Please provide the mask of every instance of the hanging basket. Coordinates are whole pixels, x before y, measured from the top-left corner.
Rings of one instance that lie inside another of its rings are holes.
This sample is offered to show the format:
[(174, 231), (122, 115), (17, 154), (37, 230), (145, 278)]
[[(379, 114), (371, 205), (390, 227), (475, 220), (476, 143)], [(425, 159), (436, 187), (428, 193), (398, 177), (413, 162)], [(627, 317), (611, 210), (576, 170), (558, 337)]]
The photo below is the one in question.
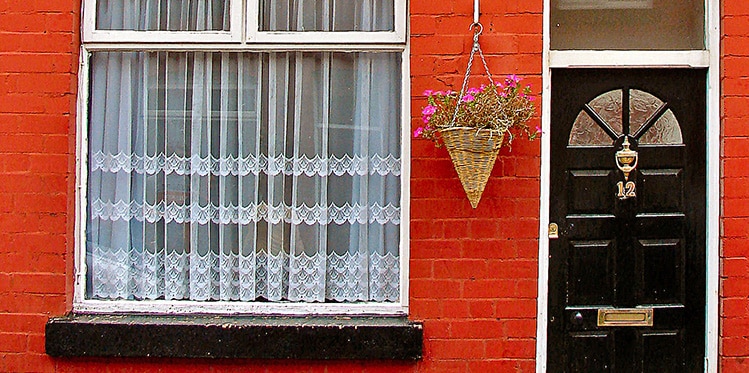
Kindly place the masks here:
[(470, 203), (472, 207), (476, 208), (480, 200), (496, 160), (504, 138), (504, 132), (492, 130), (463, 127), (454, 127), (440, 130), (441, 135)]

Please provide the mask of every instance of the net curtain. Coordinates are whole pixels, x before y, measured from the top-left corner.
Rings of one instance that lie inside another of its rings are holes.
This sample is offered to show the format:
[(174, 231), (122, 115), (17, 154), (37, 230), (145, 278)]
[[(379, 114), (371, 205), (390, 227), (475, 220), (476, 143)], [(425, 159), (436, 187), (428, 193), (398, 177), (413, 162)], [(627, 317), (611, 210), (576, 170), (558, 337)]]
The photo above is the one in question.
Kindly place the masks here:
[(293, 52), (271, 53), (197, 52), (94, 52), (91, 59), (86, 244), (88, 297), (95, 299), (129, 299), (279, 301), (399, 301), (400, 151), (400, 53)]

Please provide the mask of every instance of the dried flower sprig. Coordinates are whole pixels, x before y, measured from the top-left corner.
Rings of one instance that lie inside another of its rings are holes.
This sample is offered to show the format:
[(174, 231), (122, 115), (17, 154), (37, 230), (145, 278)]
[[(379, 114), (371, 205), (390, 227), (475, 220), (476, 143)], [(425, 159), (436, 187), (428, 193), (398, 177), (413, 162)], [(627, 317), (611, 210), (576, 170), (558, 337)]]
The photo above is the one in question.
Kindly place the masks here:
[(509, 145), (515, 137), (521, 136), (533, 140), (541, 134), (540, 127), (532, 131), (527, 124), (535, 112), (534, 98), (531, 94), (531, 86), (520, 84), (521, 79), (515, 75), (508, 75), (504, 81), (467, 89), (461, 98), (459, 92), (451, 91), (436, 91), (428, 90), (423, 93), (427, 96), (428, 104), (422, 109), (422, 120), (424, 125), (417, 128), (414, 132), (414, 137), (428, 139), (434, 141), (437, 146), (441, 145), (439, 130), (455, 127), (466, 127), (499, 131), (505, 133)]

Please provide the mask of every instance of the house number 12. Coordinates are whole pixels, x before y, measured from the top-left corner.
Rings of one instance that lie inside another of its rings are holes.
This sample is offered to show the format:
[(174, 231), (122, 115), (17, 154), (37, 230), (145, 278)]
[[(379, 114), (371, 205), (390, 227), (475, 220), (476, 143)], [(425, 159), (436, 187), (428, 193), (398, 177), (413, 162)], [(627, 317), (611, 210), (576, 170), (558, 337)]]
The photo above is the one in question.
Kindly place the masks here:
[(617, 197), (622, 200), (636, 197), (636, 184), (632, 181), (627, 181), (626, 183), (623, 181), (619, 181), (617, 184)]

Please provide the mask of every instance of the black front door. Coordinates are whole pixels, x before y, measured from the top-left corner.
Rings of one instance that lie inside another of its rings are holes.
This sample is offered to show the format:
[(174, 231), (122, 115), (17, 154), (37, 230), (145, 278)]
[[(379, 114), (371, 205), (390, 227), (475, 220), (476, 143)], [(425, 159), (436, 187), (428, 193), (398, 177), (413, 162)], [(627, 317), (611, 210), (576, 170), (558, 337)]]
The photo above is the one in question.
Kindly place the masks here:
[(552, 90), (550, 232), (550, 252), (547, 367), (549, 372), (704, 372), (705, 321), (706, 85), (706, 69), (559, 69), (552, 71)]

